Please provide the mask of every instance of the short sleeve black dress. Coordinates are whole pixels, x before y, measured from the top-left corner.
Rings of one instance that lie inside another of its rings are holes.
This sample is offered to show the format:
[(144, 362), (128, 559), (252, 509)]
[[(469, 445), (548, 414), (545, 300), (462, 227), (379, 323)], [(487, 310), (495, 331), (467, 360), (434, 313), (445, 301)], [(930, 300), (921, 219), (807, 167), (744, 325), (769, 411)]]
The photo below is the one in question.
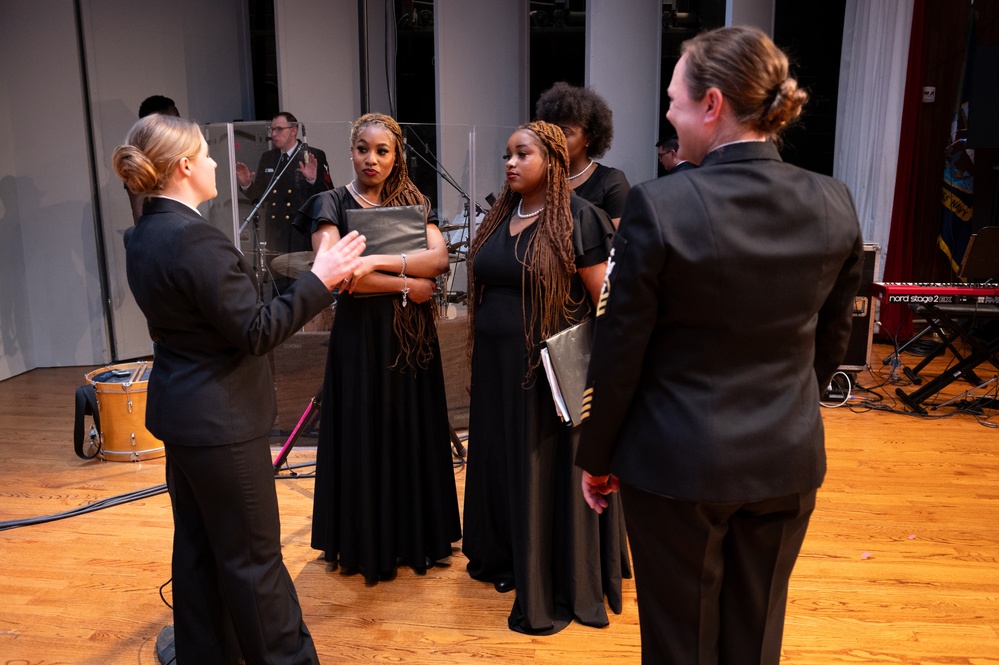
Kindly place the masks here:
[(574, 194), (583, 198), (600, 208), (612, 219), (620, 219), (623, 213), (625, 202), (630, 189), (630, 185), (623, 171), (597, 163), (589, 178), (573, 190)]
[[(434, 355), (426, 368), (395, 367), (400, 345), (393, 331), (394, 304), (400, 295), (357, 296), (344, 294), (338, 295), (323, 386), (316, 469), (312, 547), (323, 551), (326, 561), (339, 563), (344, 573), (361, 572), (368, 581), (393, 578), (398, 565), (408, 565), (421, 571), (452, 554), (452, 544), (461, 538), (442, 365), (437, 340), (433, 342)], [(344, 187), (315, 195), (303, 205), (294, 223), (310, 235), (320, 222), (334, 224), (342, 235), (348, 233), (345, 210), (361, 207)], [(409, 303), (409, 307), (434, 307), (434, 302)], [(434, 216), (427, 223), (438, 223)]]
[[(609, 623), (604, 601), (605, 594), (614, 613), (621, 612), (622, 531), (604, 529), (598, 515), (587, 506), (581, 494), (581, 470), (573, 464), (579, 430), (565, 426), (558, 418), (543, 369), (536, 369), (525, 387), (528, 363), (524, 333), (524, 303), (522, 287), (524, 249), (536, 223), (511, 238), (508, 218), (477, 251), (473, 270), (481, 295), (475, 314), (468, 452), (465, 489), (463, 553), (468, 557), (468, 573), (475, 579), (491, 582), (514, 580), (517, 596), (507, 624), (514, 631), (535, 634), (553, 634), (575, 619), (589, 626), (603, 626)], [(576, 267), (592, 266), (607, 260), (613, 229), (606, 214), (576, 196), (572, 197)], [(592, 307), (579, 274), (573, 277), (570, 299), (580, 304), (579, 319), (591, 315)], [(535, 330), (533, 355), (538, 353), (539, 332)]]

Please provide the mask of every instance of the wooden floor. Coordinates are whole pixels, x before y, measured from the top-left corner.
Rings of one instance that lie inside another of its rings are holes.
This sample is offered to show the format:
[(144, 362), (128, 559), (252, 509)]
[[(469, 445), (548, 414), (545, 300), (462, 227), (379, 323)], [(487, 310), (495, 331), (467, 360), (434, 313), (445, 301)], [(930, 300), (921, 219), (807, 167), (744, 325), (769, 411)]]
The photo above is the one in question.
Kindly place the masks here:
[[(998, 417), (959, 415), (929, 420), (867, 408), (872, 402), (856, 399), (852, 408), (825, 408), (829, 470), (791, 585), (784, 644), (784, 663), (799, 665), (875, 663), (999, 665), (999, 446)], [(464, 557), (456, 553), (450, 567), (432, 569), (423, 578), (403, 569), (396, 580), (368, 588), (362, 579), (328, 571), (308, 546), (314, 480), (279, 479), (285, 557), (322, 659), (327, 663), (475, 663), (494, 660), (509, 663), (639, 663), (638, 619), (633, 581), (626, 581), (623, 612), (605, 630), (573, 625), (554, 637), (529, 637), (507, 630), (505, 621), (513, 599), (467, 577)], [(156, 664), (156, 635), (173, 620), (158, 591), (170, 576), (171, 513), (167, 495), (162, 494), (80, 516), (0, 531), (0, 665)], [(72, 452), (73, 393), (89, 368), (38, 369), (0, 383), (0, 521), (51, 515), (163, 483), (163, 459), (136, 463), (81, 461)], [(889, 369), (880, 364), (888, 349), (874, 346), (875, 373), (860, 373), (857, 383), (869, 389), (886, 381)], [(314, 461), (314, 451), (297, 446), (292, 463)], [(971, 386), (956, 383), (946, 394), (953, 395)], [(882, 406), (894, 405), (881, 388)], [(995, 371), (987, 365), (980, 370), (988, 379)], [(944, 368), (938, 364), (924, 375), (933, 376)], [(465, 476), (457, 470), (459, 494)], [(907, 366), (919, 358), (902, 356)], [(933, 413), (954, 413), (948, 406)]]

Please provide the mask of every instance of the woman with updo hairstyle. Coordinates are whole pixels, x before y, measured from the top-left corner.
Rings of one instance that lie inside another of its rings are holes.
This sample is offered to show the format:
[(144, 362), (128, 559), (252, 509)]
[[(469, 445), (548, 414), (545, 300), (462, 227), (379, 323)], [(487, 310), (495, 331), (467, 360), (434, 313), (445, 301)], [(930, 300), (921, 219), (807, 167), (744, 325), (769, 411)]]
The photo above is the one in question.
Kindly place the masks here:
[(145, 197), (141, 217), (125, 234), (127, 280), (153, 339), (153, 362), (148, 382), (145, 427), (165, 444), (166, 478), (174, 520), (172, 568), (174, 643), (178, 663), (319, 663), (315, 647), (304, 622), (294, 586), (282, 559), (279, 516), (269, 438), (277, 409), (268, 353), (332, 303), (332, 288), (348, 277), (361, 278), (366, 268), (358, 258), (365, 244), (355, 233), (333, 244), (328, 234), (318, 243), (314, 264), (286, 293), (266, 304), (260, 301), (253, 267), (225, 233), (202, 218), (196, 207), (216, 196), (215, 163), (198, 126), (190, 120), (153, 113), (137, 122), (113, 154), (113, 169), (133, 194)]
[(492, 583), (499, 592), (517, 591), (508, 624), (512, 630), (533, 634), (554, 634), (574, 620), (595, 627), (609, 624), (604, 597), (614, 612), (621, 613), (623, 525), (602, 521), (586, 507), (579, 492), (580, 472), (572, 463), (578, 432), (559, 421), (540, 357), (540, 341), (593, 315), (600, 293), (613, 230), (606, 213), (571, 192), (565, 177), (569, 165), (564, 133), (555, 125), (534, 121), (515, 130), (507, 143), (505, 186), (474, 237), (469, 256), (469, 295), (471, 390), (462, 547), (471, 578)]
[(565, 134), (570, 164), (566, 178), (571, 190), (577, 195), (589, 201), (606, 212), (616, 228), (619, 222), (630, 186), (624, 173), (620, 170), (595, 162), (610, 148), (613, 136), (612, 111), (604, 99), (591, 89), (559, 82), (540, 95), (535, 108), (536, 119), (560, 126)]
[(701, 166), (636, 186), (631, 192), (614, 245), (605, 291), (605, 307), (597, 318), (588, 381), (592, 407), (584, 420), (576, 463), (584, 469), (582, 492), (595, 511), (605, 510), (612, 493), (620, 489), (634, 565), (644, 663), (779, 664), (790, 576), (803, 542), (826, 466), (820, 399), (846, 353), (863, 262), (863, 239), (851, 195), (844, 183), (783, 162), (776, 144), (783, 130), (800, 115), (807, 96), (788, 71), (788, 58), (761, 30), (749, 27), (727, 27), (699, 34), (684, 43), (669, 86), (669, 119), (686, 156)]
[(399, 206), (418, 206), (426, 220), (427, 249), (404, 254), (362, 256), (368, 275), (343, 286), (338, 294), (322, 392), (311, 547), (321, 551), (330, 568), (347, 575), (360, 573), (369, 584), (394, 578), (399, 565), (409, 566), (420, 575), (450, 555), (461, 534), (443, 371), (436, 329), (435, 278), (449, 269), (447, 249), (431, 204), (409, 178), (400, 125), (386, 114), (362, 115), (352, 126), (350, 153), (356, 177), (344, 186), (312, 196), (302, 207), (293, 224), (318, 243), (325, 232), (335, 238), (350, 232), (348, 211)]

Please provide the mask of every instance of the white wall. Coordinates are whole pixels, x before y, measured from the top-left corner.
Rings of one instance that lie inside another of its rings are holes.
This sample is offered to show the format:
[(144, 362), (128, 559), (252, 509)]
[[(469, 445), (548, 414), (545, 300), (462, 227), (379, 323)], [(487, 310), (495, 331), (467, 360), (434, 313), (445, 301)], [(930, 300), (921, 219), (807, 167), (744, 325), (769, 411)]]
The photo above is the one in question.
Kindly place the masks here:
[(610, 150), (599, 162), (623, 170), (631, 184), (636, 184), (656, 177), (657, 162), (656, 145), (660, 117), (659, 96), (662, 3), (658, 0), (588, 0), (586, 22), (586, 85), (605, 98), (613, 111), (614, 137)]
[[(144, 320), (134, 303), (125, 283), (121, 236), (131, 221), (126, 193), (110, 167), (110, 154), (136, 119), (139, 103), (150, 94), (164, 94), (175, 99), (183, 115), (205, 122), (235, 119), (250, 112), (246, 9), (244, 0), (148, 0), (139, 4), (128, 0), (81, 0), (79, 25), (74, 0), (38, 0), (31, 2), (0, 2), (0, 199), (0, 380), (35, 367), (92, 365), (148, 354), (150, 347)], [(112, 349), (104, 310), (98, 254), (98, 226), (103, 233), (108, 260), (109, 294), (116, 345)], [(92, 161), (89, 139), (91, 131), (95, 141)]]
[(275, 0), (275, 20), (280, 104), (282, 109), (291, 112), (302, 121), (340, 121), (351, 122), (360, 115), (359, 97), (356, 92), (359, 88), (359, 43), (356, 0)]
[[(486, 194), (498, 193), (503, 184), (503, 170), (500, 158), (511, 129), (528, 120), (529, 91), (528, 72), (529, 43), (527, 0), (498, 3), (487, 0), (435, 0), (435, 50), (437, 89), (437, 120), (442, 129), (438, 136), (438, 155), (452, 176), (467, 185), (469, 193), (483, 206)], [(452, 215), (461, 206), (460, 196), (445, 184), (440, 191), (446, 213)], [(470, 163), (468, 132), (476, 128), (475, 164)]]
[[(12, 148), (14, 139), (14, 123), (12, 119), (11, 96), (3, 93), (0, 97), (0, 380), (17, 374), (34, 366), (34, 346), (31, 324), (20, 210), (19, 179), (15, 176), (17, 160)], [(16, 61), (18, 48), (24, 45), (14, 36), (15, 22), (11, 20), (13, 13), (0, 8), (0, 62), (11, 63)], [(20, 76), (12, 66), (0, 67), (0, 91), (13, 90), (13, 81)]]
[(86, 128), (77, 45), (75, 14), (73, 0), (40, 0), (29, 3), (0, 3), (0, 58), (4, 71), (0, 100), (3, 142), (0, 148), (0, 194), (3, 198), (2, 245), (3, 274), (0, 279), (2, 343), (0, 365), (0, 379), (34, 367), (96, 363), (107, 356), (97, 264)]
[[(368, 45), (367, 49), (368, 79), (368, 112), (383, 113), (395, 117), (397, 108), (394, 104), (395, 86), (395, 58), (396, 52), (394, 0), (367, 0), (367, 35)], [(355, 27), (355, 34), (359, 33)]]
[(326, 151), (334, 185), (340, 185), (354, 177), (349, 160), (349, 126), (360, 114), (360, 81), (359, 58), (358, 3), (354, 0), (275, 0), (275, 23), (280, 105), (282, 110), (292, 113), (305, 125), (309, 146)]
[[(152, 94), (162, 94), (175, 100), (182, 115), (201, 123), (230, 121), (243, 116), (250, 108), (244, 93), (249, 89), (249, 64), (245, 61), (248, 26), (244, 0), (216, 0), (207, 3), (196, 0), (147, 0), (139, 4), (130, 0), (85, 0), (81, 1), (94, 136), (96, 144), (100, 215), (108, 264), (110, 298), (114, 328), (114, 359), (126, 359), (150, 354), (150, 343), (144, 318), (133, 299), (125, 278), (123, 234), (132, 224), (126, 192), (111, 167), (111, 154), (137, 118), (139, 103)], [(156, 29), (137, 29), (153, 25)]]

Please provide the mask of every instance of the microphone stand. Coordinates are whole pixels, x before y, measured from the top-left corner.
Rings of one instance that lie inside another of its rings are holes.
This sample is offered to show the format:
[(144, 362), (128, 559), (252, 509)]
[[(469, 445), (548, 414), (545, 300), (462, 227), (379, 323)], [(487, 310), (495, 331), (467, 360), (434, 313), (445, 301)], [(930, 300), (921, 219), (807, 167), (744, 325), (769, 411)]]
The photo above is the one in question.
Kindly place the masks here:
[[(469, 227), (472, 217), (470, 210), (473, 203), (477, 214), (483, 214), (487, 212), (476, 202), (472, 202), (470, 197), (455, 180), (418, 134), (407, 125), (405, 131), (415, 137), (427, 152), (433, 157), (436, 164), (431, 162), (416, 149), (411, 152), (434, 171), (462, 197), (464, 205), (465, 222), (457, 228), (462, 231), (458, 244), (452, 244), (449, 236), (444, 236), (451, 254), (453, 249), (455, 259), (451, 264), (452, 282), (454, 270), (459, 262), (458, 256), (462, 245), (467, 245), (470, 233)], [(438, 303), (440, 308), (445, 308), (448, 303), (448, 296), (439, 285)]]
[[(468, 245), (469, 227), (472, 218), (470, 211), (472, 204), (471, 198), (458, 184), (426, 144), (416, 133), (410, 130), (409, 126), (404, 126), (406, 132), (410, 132), (422, 145), (425, 150), (433, 157), (436, 164), (432, 163), (417, 150), (413, 149), (413, 154), (419, 158), (460, 194), (464, 202), (465, 223), (458, 228), (462, 230), (463, 239), (456, 245), (452, 245), (449, 235), (444, 237), (450, 251), (454, 247), (455, 260), (452, 265), (449, 258), (449, 263), (452, 267), (456, 267), (459, 261), (458, 256), (460, 245)], [(464, 461), (467, 451), (449, 419), (449, 434), (452, 446), (453, 455)], [(438, 282), (438, 307), (446, 310), (448, 299), (445, 289)], [(475, 202), (475, 209), (477, 213), (486, 214), (484, 210)], [(449, 273), (453, 274), (454, 270), (450, 269)], [(445, 279), (444, 287), (448, 286)]]
[[(275, 185), (287, 170), (301, 151), (302, 143), (298, 142), (295, 150), (280, 171), (275, 170), (261, 197), (243, 220), (239, 228), (239, 234), (241, 234), (251, 219), (254, 219), (258, 211), (271, 194)], [(265, 273), (272, 277), (269, 267), (262, 259), (261, 254), (259, 220), (255, 218), (253, 229), (253, 239), (252, 244), (254, 248), (255, 261), (254, 266), (255, 272), (258, 279), (258, 288), (260, 296), (263, 297), (261, 275)]]
[[(465, 202), (466, 214), (472, 203), (470, 197), (458, 184), (430, 149), (420, 136), (407, 125), (404, 129), (418, 140), (425, 150), (433, 157), (436, 164), (432, 163), (417, 151), (412, 152), (437, 173), (441, 178), (455, 189), (461, 196)], [(476, 202), (475, 204), (476, 214), (484, 214), (487, 212)], [(466, 220), (470, 219), (466, 215)]]

